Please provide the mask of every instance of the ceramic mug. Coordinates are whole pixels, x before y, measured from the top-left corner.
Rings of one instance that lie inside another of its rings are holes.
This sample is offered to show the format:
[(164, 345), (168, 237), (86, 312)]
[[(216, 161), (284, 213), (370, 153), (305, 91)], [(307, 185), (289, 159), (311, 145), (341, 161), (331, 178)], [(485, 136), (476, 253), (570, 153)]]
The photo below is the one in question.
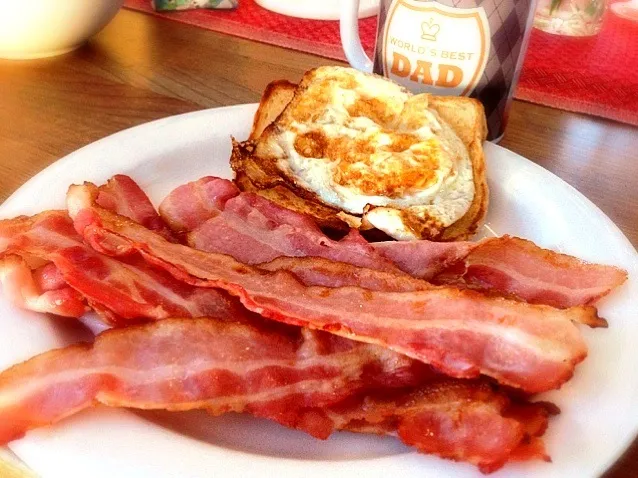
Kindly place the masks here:
[(370, 59), (361, 45), (357, 20), (358, 0), (343, 0), (341, 20), (341, 40), (347, 59), (354, 68), (386, 76), (416, 93), (428, 92), (440, 95), (463, 95), (478, 98), (485, 107), (489, 132), (488, 139), (497, 141), (503, 136), (514, 87), (518, 78), (533, 21), (535, 0), (445, 0), (435, 1), (413, 0), (381, 0), (374, 58)]

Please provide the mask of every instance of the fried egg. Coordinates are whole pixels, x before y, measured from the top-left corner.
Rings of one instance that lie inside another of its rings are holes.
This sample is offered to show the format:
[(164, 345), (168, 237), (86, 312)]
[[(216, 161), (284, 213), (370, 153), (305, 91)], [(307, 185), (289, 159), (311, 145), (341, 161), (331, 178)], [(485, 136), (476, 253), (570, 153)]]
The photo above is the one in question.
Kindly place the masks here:
[(429, 107), (427, 94), (413, 95), (400, 86), (383, 78), (346, 68), (318, 68), (304, 91), (298, 94), (278, 120), (268, 139), (258, 152), (276, 161), (277, 168), (293, 181), (295, 185), (322, 202), (361, 219), (362, 225), (375, 227), (398, 239), (413, 239), (424, 236), (415, 232), (430, 229), (435, 232), (457, 222), (468, 210), (475, 196), (472, 163), (465, 146), (453, 130)]

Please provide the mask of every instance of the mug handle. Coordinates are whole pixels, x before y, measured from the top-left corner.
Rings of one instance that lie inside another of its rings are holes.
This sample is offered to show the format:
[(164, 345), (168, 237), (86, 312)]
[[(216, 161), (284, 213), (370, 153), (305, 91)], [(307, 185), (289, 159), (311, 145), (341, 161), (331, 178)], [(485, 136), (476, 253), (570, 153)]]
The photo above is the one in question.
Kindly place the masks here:
[(359, 4), (359, 0), (341, 0), (340, 30), (340, 35), (343, 48), (347, 59), (351, 66), (359, 70), (370, 73), (373, 69), (373, 62), (366, 54), (363, 48), (360, 38), (358, 24)]

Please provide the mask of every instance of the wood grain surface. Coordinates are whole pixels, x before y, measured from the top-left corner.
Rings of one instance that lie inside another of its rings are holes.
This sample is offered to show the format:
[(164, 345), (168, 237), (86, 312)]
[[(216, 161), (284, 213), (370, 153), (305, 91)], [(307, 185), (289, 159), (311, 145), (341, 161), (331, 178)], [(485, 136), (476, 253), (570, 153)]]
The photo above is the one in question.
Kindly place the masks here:
[[(334, 62), (313, 56), (223, 35), (170, 21), (122, 10), (106, 29), (77, 51), (55, 58), (26, 61), (0, 61), (0, 201), (5, 199), (26, 180), (59, 158), (89, 143), (123, 129), (166, 116), (206, 108), (257, 101), (268, 81), (281, 78), (297, 81), (307, 69)], [(501, 144), (550, 170), (583, 193), (603, 210), (622, 230), (636, 247), (638, 240), (638, 130), (628, 125), (515, 101), (511, 110), (509, 126)], [(632, 478), (638, 476), (638, 447), (635, 443), (605, 478)], [(0, 454), (0, 477), (33, 477), (25, 468), (19, 466), (11, 455)]]

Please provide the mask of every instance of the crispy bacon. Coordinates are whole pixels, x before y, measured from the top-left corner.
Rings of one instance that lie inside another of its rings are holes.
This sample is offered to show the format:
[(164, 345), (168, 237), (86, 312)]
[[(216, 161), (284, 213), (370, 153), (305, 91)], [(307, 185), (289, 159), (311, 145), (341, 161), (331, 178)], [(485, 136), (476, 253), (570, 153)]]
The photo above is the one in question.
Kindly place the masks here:
[[(181, 233), (187, 233), (189, 245), (202, 250), (227, 254), (246, 264), (259, 264), (283, 256), (317, 256), (374, 269), (390, 271), (386, 263), (378, 262), (381, 255), (402, 271), (414, 277), (440, 284), (453, 284), (458, 287), (471, 288), (530, 302), (564, 308), (581, 305), (590, 305), (624, 282), (627, 273), (614, 267), (586, 263), (570, 256), (542, 249), (528, 241), (512, 237), (490, 238), (477, 242), (463, 242), (441, 243), (428, 241), (382, 242), (368, 244), (354, 228), (343, 240), (336, 242), (327, 238), (309, 218), (281, 207), (261, 197), (248, 193), (240, 193), (230, 181), (209, 177), (177, 188), (162, 203), (162, 216)], [(360, 259), (360, 254), (352, 252), (352, 247), (358, 247), (375, 261), (366, 263)]]
[[(0, 374), (0, 445), (19, 438), (31, 429), (51, 424), (98, 403), (114, 407), (176, 410), (205, 409), (215, 415), (231, 412), (248, 412), (325, 439), (336, 429), (393, 435), (422, 452), (474, 463), (485, 473), (499, 468), (533, 436), (541, 435), (545, 427), (534, 426), (535, 433), (531, 436), (529, 423), (547, 422), (544, 406), (532, 404), (513, 405), (505, 395), (483, 382), (463, 382), (433, 376), (430, 370), (409, 359), (372, 345), (360, 344), (319, 332), (311, 332), (289, 327), (273, 331), (267, 326), (200, 318), (196, 319), (169, 319), (150, 324), (108, 331), (98, 336), (93, 345), (76, 345), (37, 356)], [(406, 387), (417, 386), (417, 390), (406, 392)], [(526, 413), (511, 413), (517, 407)]]
[(321, 354), (307, 348), (298, 328), (271, 330), (267, 327), (206, 318), (193, 319), (169, 319), (148, 324), (107, 331), (98, 336), (93, 345), (77, 345), (45, 353), (0, 374), (0, 443), (4, 444), (22, 436), (29, 430), (54, 423), (97, 403), (122, 407), (175, 410), (206, 409), (212, 413), (247, 412), (277, 420), (277, 410), (296, 410), (327, 407), (369, 387), (415, 385), (432, 373), (413, 361), (374, 346), (327, 338), (322, 344)]
[(396, 292), (405, 292), (432, 289), (431, 285), (424, 281), (399, 273), (389, 272), (363, 268), (344, 263), (332, 261), (326, 259), (311, 257), (280, 257), (268, 263), (258, 264), (260, 269), (270, 271), (286, 271), (294, 275), (299, 281), (308, 286), (321, 286), (334, 288), (348, 286), (357, 286), (369, 290)]
[(80, 318), (88, 309), (83, 296), (75, 290), (65, 285), (54, 287), (58, 283), (48, 283), (46, 277), (38, 280), (26, 261), (19, 256), (10, 254), (0, 259), (0, 282), (5, 295), (15, 306), (42, 313), (50, 313), (62, 316)]
[(556, 406), (544, 403), (513, 403), (503, 394), (484, 382), (452, 380), (441, 378), (409, 391), (388, 390), (339, 404), (328, 409), (328, 416), (336, 429), (396, 436), (406, 444), (417, 448), (420, 452), (475, 464), (484, 473), (494, 472), (511, 459), (529, 460), (534, 459), (549, 460), (541, 437), (547, 428), (549, 416), (557, 412)]
[[(427, 290), (433, 288), (430, 283), (401, 274), (362, 268), (344, 263), (335, 262), (318, 258), (297, 258), (281, 257), (268, 263), (258, 265), (260, 269), (271, 271), (285, 270), (291, 273), (301, 282), (307, 286), (342, 287), (347, 286), (355, 286), (370, 290), (394, 292), (405, 292)], [(593, 328), (609, 326), (607, 321), (595, 314), (583, 314), (578, 316), (574, 316), (573, 320)]]
[(96, 187), (87, 183), (83, 186), (71, 186), (67, 198), (67, 205), (77, 230), (99, 251), (112, 255), (138, 251), (150, 262), (164, 268), (179, 279), (198, 286), (220, 288), (238, 297), (246, 308), (269, 318), (290, 324), (325, 330), (359, 341), (379, 344), (432, 365), (444, 373), (454, 377), (469, 378), (483, 374), (494, 377), (500, 382), (534, 393), (557, 388), (572, 376), (575, 365), (585, 358), (587, 351), (582, 336), (571, 320), (584, 321), (596, 316), (595, 308), (577, 307), (563, 310), (487, 296), (471, 291), (461, 291), (455, 288), (437, 287), (415, 292), (382, 292), (353, 287), (332, 288), (304, 286), (287, 271), (268, 272), (239, 263), (231, 257), (197, 250), (178, 244), (173, 244), (135, 223), (101, 208), (95, 204)]
[(389, 241), (373, 243), (374, 249), (390, 260), (402, 270), (414, 277), (426, 280), (430, 280), (453, 264), (457, 263), (462, 260), (476, 247), (477, 243), (469, 242), (437, 242), (422, 240), (416, 241)]
[(626, 271), (610, 266), (586, 263), (574, 257), (539, 248), (530, 241), (514, 237), (506, 236), (486, 239), (478, 243), (465, 258), (451, 265), (434, 278), (433, 283), (448, 284), (489, 291), (505, 291), (513, 296), (531, 303), (546, 304), (562, 308), (578, 305), (591, 305), (627, 280)]
[[(0, 221), (0, 253), (36, 256), (53, 264), (45, 266), (49, 275), (57, 276), (45, 278), (44, 270), (40, 274), (42, 284), (55, 281), (70, 286), (41, 294), (44, 290), (37, 287), (29, 269), (24, 264), (18, 268), (16, 259), (8, 259), (13, 268), (4, 271), (3, 288), (16, 305), (37, 311), (80, 317), (86, 310), (83, 298), (87, 299), (92, 307), (111, 325), (122, 326), (134, 319), (161, 319), (174, 316), (192, 317), (201, 316), (232, 317), (244, 310), (235, 299), (218, 290), (195, 287), (176, 279), (162, 269), (149, 264), (136, 254), (116, 259), (98, 253), (83, 243), (68, 215), (62, 211), (48, 211), (35, 216)], [(63, 298), (65, 303), (56, 305)]]
[(157, 212), (146, 194), (133, 179), (125, 175), (115, 175), (104, 185), (100, 186), (97, 202), (100, 206), (132, 219), (147, 228), (155, 231), (170, 241), (177, 242), (171, 230)]
[(252, 193), (240, 193), (230, 181), (209, 177), (178, 187), (160, 204), (160, 211), (165, 220), (178, 231), (187, 233), (187, 244), (198, 249), (230, 255), (245, 264), (256, 264), (270, 261), (281, 256), (299, 257), (308, 256), (321, 257), (373, 269), (398, 272), (397, 268), (369, 245), (366, 241), (335, 241), (326, 237), (310, 217), (282, 208), (262, 197)]
[(218, 215), (223, 209), (226, 202), (239, 194), (238, 188), (230, 181), (214, 177), (208, 176), (195, 181), (179, 186), (169, 194), (159, 206), (159, 211), (161, 216), (174, 232), (181, 234), (190, 232), (208, 220)]

